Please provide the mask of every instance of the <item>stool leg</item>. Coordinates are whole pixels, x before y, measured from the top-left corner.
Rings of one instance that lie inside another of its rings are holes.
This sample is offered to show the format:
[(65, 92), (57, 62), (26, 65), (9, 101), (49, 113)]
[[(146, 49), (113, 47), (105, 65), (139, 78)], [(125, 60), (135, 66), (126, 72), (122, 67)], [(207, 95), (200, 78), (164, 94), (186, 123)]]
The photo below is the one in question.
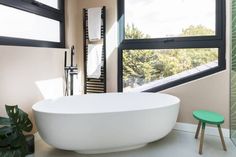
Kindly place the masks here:
[(205, 123), (202, 123), (202, 125), (201, 136), (200, 141), (199, 154), (202, 154), (203, 145), (204, 137), (205, 127)]
[(201, 127), (201, 121), (199, 121), (198, 125), (195, 136), (195, 139), (198, 139), (199, 132)]
[(218, 128), (221, 140), (223, 147), (224, 151), (228, 150), (226, 148), (226, 146), (224, 140), (224, 139), (220, 125), (218, 125)]

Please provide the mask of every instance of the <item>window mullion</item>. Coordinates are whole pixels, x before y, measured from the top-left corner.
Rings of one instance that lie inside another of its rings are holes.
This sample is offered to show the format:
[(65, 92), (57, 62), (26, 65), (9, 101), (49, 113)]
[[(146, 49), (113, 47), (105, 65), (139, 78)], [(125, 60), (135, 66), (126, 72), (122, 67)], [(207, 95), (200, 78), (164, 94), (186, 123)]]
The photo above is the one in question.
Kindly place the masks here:
[(164, 49), (181, 48), (210, 48), (221, 47), (223, 44), (221, 40), (203, 40), (201, 41), (184, 41), (166, 42), (144, 42), (146, 41), (140, 42), (123, 42), (120, 46), (121, 49)]

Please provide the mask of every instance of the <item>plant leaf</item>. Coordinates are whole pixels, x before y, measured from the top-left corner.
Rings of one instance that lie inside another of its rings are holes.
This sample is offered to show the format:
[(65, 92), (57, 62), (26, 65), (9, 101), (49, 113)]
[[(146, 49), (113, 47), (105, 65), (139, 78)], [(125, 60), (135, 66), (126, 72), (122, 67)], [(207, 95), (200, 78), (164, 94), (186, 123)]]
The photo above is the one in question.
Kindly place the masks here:
[(27, 113), (26, 113), (20, 109), (19, 109), (17, 105), (15, 106), (11, 106), (5, 105), (7, 113), (9, 117), (12, 122), (10, 123), (14, 126), (16, 126), (17, 130), (20, 131), (30, 132), (32, 130), (33, 126), (33, 125), (29, 118)]
[(24, 135), (20, 135), (18, 134), (17, 138), (13, 140), (11, 144), (10, 143), (11, 147), (16, 148), (22, 147), (22, 146), (26, 144), (26, 140)]
[(12, 149), (6, 148), (7, 149), (1, 148), (0, 149), (0, 157), (24, 157), (27, 155), (23, 153), (22, 153), (20, 148), (16, 149)]
[(13, 141), (17, 138), (17, 134), (15, 132), (9, 135), (10, 136), (5, 136), (4, 138), (0, 140), (0, 147), (8, 147), (12, 142)]
[(5, 135), (9, 134), (13, 132), (13, 128), (8, 126), (3, 126), (5, 127), (1, 127), (0, 130), (0, 136), (7, 136)]
[(30, 132), (32, 130), (33, 126), (33, 125), (28, 116), (28, 114), (27, 114), (23, 111), (20, 109), (19, 110), (20, 122), (20, 126), (21, 130), (25, 131), (26, 132)]
[(18, 110), (18, 105), (12, 106), (5, 105), (5, 108), (7, 113), (10, 118), (15, 118), (18, 116), (19, 108)]
[(11, 147), (11, 148), (20, 149), (20, 150), (22, 157), (25, 157), (27, 153), (27, 144), (25, 136), (22, 134), (21, 135), (17, 137), (13, 142), (12, 140)]
[(13, 154), (12, 152), (13, 157), (23, 157), (27, 156), (23, 153), (22, 153), (21, 149), (20, 149), (13, 150)]
[(1, 117), (0, 118), (0, 125), (6, 125), (10, 126), (11, 124), (11, 122), (9, 118)]

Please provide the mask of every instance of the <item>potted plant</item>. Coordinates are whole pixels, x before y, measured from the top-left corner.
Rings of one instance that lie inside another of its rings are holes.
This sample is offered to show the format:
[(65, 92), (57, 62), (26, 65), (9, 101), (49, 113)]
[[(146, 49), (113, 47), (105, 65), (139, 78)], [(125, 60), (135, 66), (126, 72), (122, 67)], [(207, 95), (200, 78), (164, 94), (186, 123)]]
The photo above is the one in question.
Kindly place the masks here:
[(17, 107), (19, 106), (11, 106), (5, 105), (6, 113), (7, 111), (8, 118), (2, 117), (0, 117), (0, 156), (3, 157), (24, 157), (29, 154), (33, 153), (32, 146), (35, 143), (31, 141), (34, 140), (33, 135), (29, 136), (27, 136), (23, 133), (27, 132), (31, 132), (33, 127), (32, 123), (29, 118), (27, 113), (26, 113)]

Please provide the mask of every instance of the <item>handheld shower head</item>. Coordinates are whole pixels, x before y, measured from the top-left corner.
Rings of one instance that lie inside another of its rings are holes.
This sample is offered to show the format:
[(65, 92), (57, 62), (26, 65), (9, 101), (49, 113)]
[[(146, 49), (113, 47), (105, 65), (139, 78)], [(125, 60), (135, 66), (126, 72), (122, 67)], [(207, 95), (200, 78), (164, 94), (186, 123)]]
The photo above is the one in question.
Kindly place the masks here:
[(67, 64), (67, 51), (65, 51), (64, 62), (64, 68), (66, 68)]
[(75, 48), (74, 44), (71, 48), (71, 67), (75, 66), (74, 65), (74, 58), (75, 52)]

